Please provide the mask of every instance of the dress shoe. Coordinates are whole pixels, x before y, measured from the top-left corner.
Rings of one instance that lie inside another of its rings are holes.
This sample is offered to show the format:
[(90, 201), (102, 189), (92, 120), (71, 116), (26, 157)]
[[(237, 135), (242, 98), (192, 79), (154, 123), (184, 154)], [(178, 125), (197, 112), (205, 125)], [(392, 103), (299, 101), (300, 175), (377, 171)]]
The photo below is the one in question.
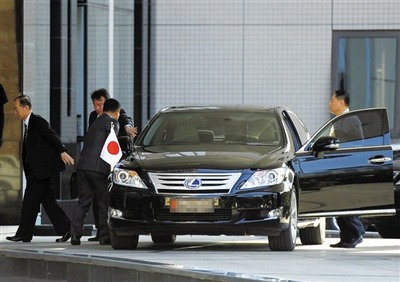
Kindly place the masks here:
[(99, 237), (97, 235), (94, 237), (92, 237), (87, 240), (90, 241), (92, 242), (93, 241), (99, 241)]
[(28, 243), (31, 242), (31, 239), (26, 239), (22, 237), (16, 236), (10, 236), (6, 237), (7, 240), (15, 242), (19, 242), (20, 241)]
[(110, 245), (111, 244), (110, 240), (104, 240), (99, 242), (101, 246), (102, 245)]
[(351, 242), (346, 242), (343, 244), (343, 248), (355, 248), (356, 246), (357, 245), (363, 242), (363, 237), (361, 236), (358, 238), (356, 238), (350, 241)]
[(341, 240), (340, 242), (339, 240), (339, 242), (335, 244), (331, 244), (330, 247), (336, 248), (340, 248), (344, 246), (345, 242)]
[(16, 236), (9, 236), (5, 238), (7, 239), (7, 240), (15, 242), (23, 241), (22, 237)]
[(81, 244), (80, 237), (76, 236), (72, 236), (71, 239), (71, 245), (79, 245)]
[(70, 233), (71, 232), (66, 232), (61, 238), (57, 239), (56, 238), (56, 242), (65, 242), (69, 240), (71, 236)]

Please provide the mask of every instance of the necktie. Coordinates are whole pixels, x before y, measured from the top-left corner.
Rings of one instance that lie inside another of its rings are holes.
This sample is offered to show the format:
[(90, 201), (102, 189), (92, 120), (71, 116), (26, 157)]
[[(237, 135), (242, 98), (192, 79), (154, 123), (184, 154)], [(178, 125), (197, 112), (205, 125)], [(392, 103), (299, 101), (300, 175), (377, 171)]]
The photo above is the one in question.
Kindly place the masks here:
[(24, 126), (24, 142), (25, 142), (27, 137), (28, 131), (28, 127), (25, 123)]

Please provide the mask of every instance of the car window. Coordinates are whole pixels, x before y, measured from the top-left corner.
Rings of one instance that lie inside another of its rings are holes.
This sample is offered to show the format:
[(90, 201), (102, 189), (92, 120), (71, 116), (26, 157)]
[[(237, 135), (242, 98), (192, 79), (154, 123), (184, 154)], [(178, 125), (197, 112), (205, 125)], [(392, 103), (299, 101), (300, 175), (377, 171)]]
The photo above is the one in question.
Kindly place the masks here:
[(323, 129), (313, 138), (313, 142), (322, 136), (333, 136), (339, 139), (340, 144), (340, 148), (346, 148), (366, 146), (378, 146), (388, 144), (387, 135), (389, 132), (386, 113), (385, 111), (375, 110), (371, 110), (367, 111), (355, 111), (344, 114), (333, 119), (323, 127)]
[(282, 135), (276, 115), (272, 112), (224, 111), (212, 111), (194, 112), (189, 111), (183, 112), (164, 113), (159, 115), (148, 128), (143, 139), (143, 146), (150, 146), (187, 145), (196, 144), (221, 145), (278, 146), (282, 146)]
[(293, 124), (294, 128), (296, 128), (296, 131), (299, 139), (300, 145), (302, 145), (309, 140), (310, 136), (310, 135), (306, 127), (300, 118), (293, 112), (289, 110), (284, 111), (286, 112), (290, 119)]

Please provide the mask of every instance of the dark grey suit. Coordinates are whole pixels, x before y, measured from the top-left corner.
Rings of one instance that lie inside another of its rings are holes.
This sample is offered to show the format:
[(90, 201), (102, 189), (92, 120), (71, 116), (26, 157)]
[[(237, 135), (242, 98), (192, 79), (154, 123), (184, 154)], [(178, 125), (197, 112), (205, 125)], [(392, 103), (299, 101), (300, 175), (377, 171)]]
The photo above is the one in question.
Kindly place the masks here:
[(339, 120), (333, 124), (334, 128), (335, 136), (336, 137), (338, 138), (340, 142), (347, 142), (364, 139), (361, 121), (360, 120), (357, 115), (352, 115)]
[[(119, 126), (119, 131), (117, 135), (118, 137), (123, 136), (127, 136), (127, 133), (125, 129), (125, 126), (129, 125), (133, 127), (134, 127), (134, 123), (131, 117), (129, 117), (126, 113), (124, 109), (121, 109), (120, 111), (120, 115), (118, 120)], [(98, 118), (97, 113), (96, 111), (92, 111), (89, 116), (89, 127), (91, 126), (93, 122)]]
[[(119, 131), (117, 135), (118, 137), (123, 136), (128, 136), (128, 135), (125, 129), (125, 126), (129, 125), (133, 127), (134, 127), (134, 123), (131, 117), (129, 117), (126, 113), (124, 109), (120, 109), (120, 115), (118, 119), (119, 127)], [(93, 202), (93, 212), (95, 223), (96, 228), (98, 228), (98, 220), (99, 216), (98, 211), (97, 202), (95, 199)], [(89, 128), (97, 118), (98, 116), (96, 111), (92, 111), (89, 116)]]
[[(353, 141), (360, 140), (364, 139), (362, 124), (360, 120), (357, 115), (351, 115), (343, 118), (334, 123), (334, 129), (335, 135), (339, 140), (341, 142), (348, 142)], [(344, 216), (342, 217), (337, 217), (337, 222), (340, 229), (340, 237), (342, 242), (349, 242), (362, 236), (365, 232), (361, 219), (357, 216)]]
[(103, 146), (111, 130), (111, 123), (113, 123), (116, 134), (119, 129), (118, 122), (106, 113), (104, 113), (96, 119), (90, 127), (85, 138), (84, 146), (81, 153), (76, 167), (78, 182), (78, 202), (74, 214), (71, 226), (71, 235), (80, 237), (82, 236), (84, 220), (92, 202), (95, 196), (99, 209), (99, 218), (98, 233), (100, 241), (109, 241), (109, 233), (107, 223), (107, 178), (110, 172), (110, 165), (102, 159), (100, 157)]

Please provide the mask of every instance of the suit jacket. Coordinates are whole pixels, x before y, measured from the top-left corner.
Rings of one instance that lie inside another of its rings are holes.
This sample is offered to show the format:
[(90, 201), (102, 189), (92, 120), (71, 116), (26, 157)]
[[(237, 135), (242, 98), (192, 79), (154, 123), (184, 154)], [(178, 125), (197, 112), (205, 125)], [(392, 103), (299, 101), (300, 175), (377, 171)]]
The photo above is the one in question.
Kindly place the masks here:
[[(127, 134), (125, 130), (125, 126), (128, 125), (132, 125), (130, 126), (134, 127), (134, 123), (131, 117), (127, 116), (127, 115), (124, 109), (121, 109), (120, 112), (120, 116), (118, 120), (119, 126), (119, 130), (117, 134), (118, 137), (123, 136), (127, 136)], [(89, 128), (98, 116), (96, 112), (97, 111), (92, 111), (89, 116)]]
[(44, 118), (38, 115), (32, 113), (29, 121), (27, 138), (23, 145), (23, 164), (25, 169), (29, 165), (37, 179), (42, 180), (51, 177), (66, 169), (65, 165), (61, 158), (61, 153), (65, 152), (66, 149), (58, 135)]
[(361, 121), (360, 120), (357, 115), (353, 115), (351, 116), (347, 116), (341, 119), (340, 119), (333, 124), (334, 128), (335, 136), (336, 137), (342, 142), (347, 142), (364, 139)]
[(0, 83), (0, 148), (2, 145), (3, 141), (3, 137), (4, 121), (5, 117), (4, 112), (4, 104), (8, 102), (8, 101), (5, 90), (4, 89), (2, 85)]
[(79, 158), (78, 162), (76, 166), (76, 170), (86, 170), (99, 172), (106, 175), (110, 174), (110, 165), (101, 158), (100, 157), (102, 149), (111, 129), (111, 123), (114, 123), (114, 129), (116, 134), (119, 129), (118, 121), (113, 118), (104, 112), (102, 115), (95, 119), (94, 123), (90, 126), (85, 138), (84, 145)]

